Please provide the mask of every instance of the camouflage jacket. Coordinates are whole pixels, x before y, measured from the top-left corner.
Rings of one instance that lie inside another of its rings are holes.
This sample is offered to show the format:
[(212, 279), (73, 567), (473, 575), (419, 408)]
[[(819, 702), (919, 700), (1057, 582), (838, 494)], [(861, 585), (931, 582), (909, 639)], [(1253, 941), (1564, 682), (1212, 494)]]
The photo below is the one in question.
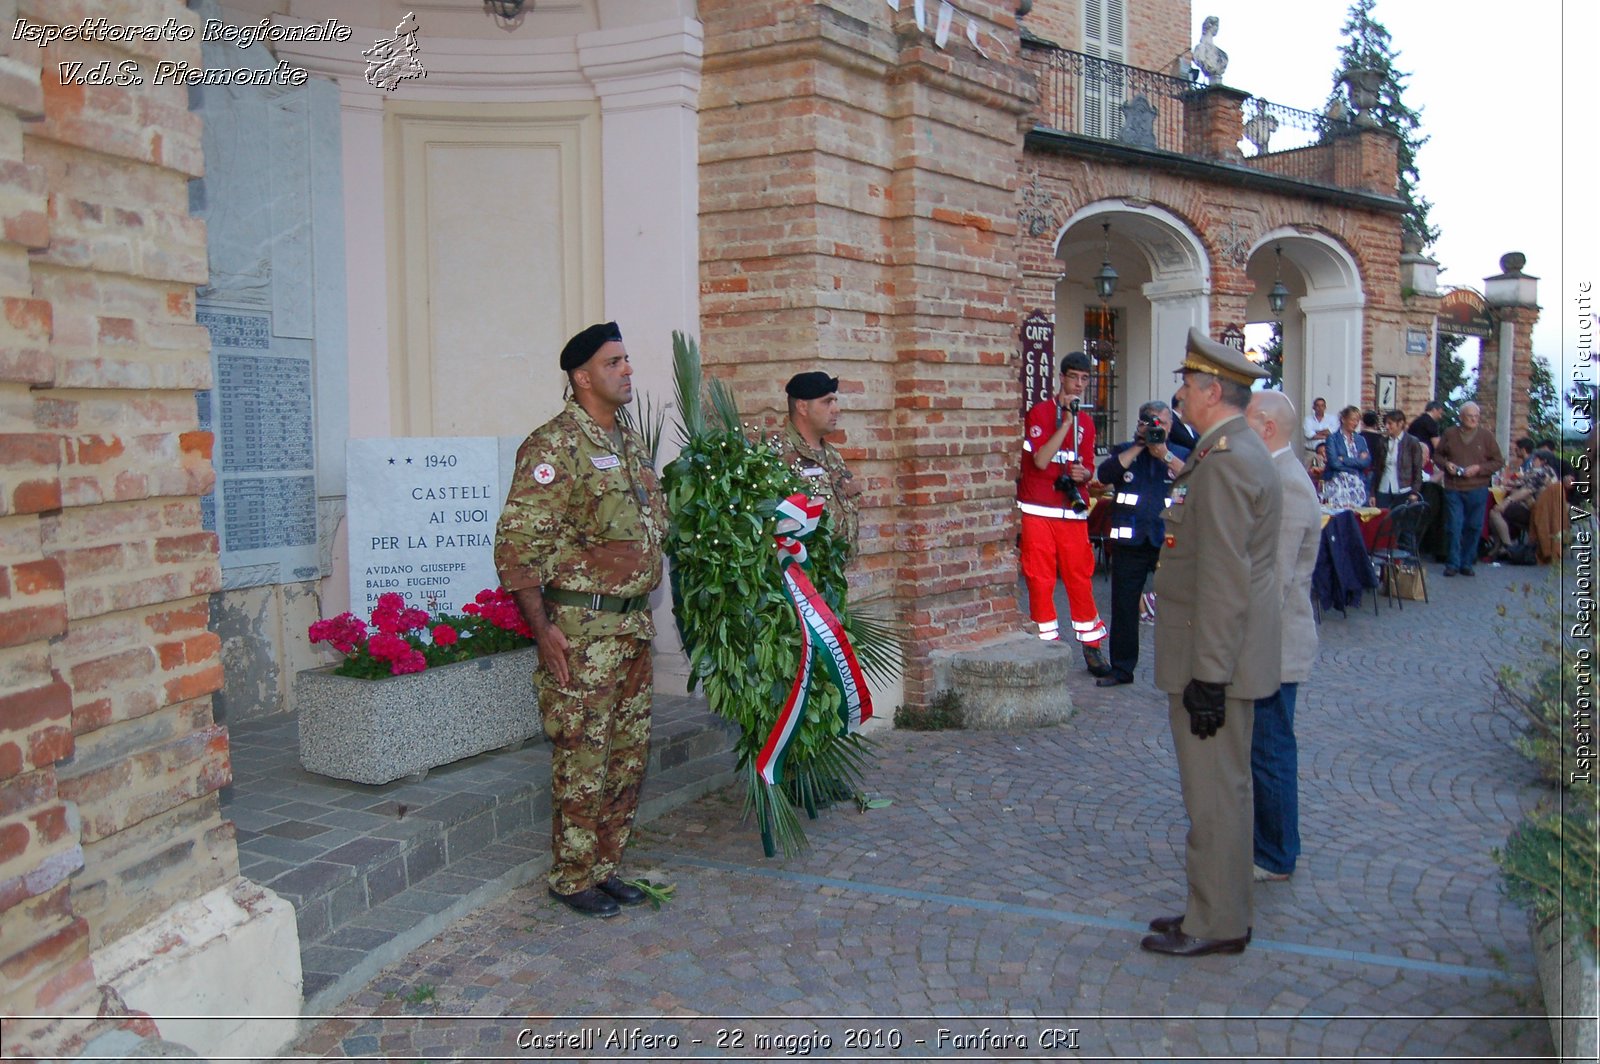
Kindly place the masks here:
[(849, 471), (837, 449), (825, 440), (820, 441), (820, 448), (812, 448), (790, 422), (785, 428), (781, 461), (793, 472), (808, 482), (811, 495), (826, 500), (825, 512), (831, 514), (831, 526), (846, 545), (846, 561), (857, 555), (859, 540), (859, 501), (862, 490)]
[[(509, 590), (552, 587), (570, 591), (626, 597), (646, 595), (660, 584), (668, 512), (647, 452), (639, 435), (619, 425), (623, 441), (620, 452), (608, 433), (572, 399), (561, 413), (531, 433), (519, 448), (511, 486), (496, 530), (495, 561), (502, 585)], [(548, 604), (553, 621), (568, 635), (630, 635), (645, 639), (655, 636), (650, 609), (619, 613), (562, 604)]]

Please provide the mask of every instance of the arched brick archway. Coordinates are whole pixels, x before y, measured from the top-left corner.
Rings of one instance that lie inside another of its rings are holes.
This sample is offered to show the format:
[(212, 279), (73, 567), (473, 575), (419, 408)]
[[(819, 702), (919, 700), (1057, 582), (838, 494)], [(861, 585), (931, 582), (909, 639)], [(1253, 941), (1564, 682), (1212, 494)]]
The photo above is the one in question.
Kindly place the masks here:
[(1174, 389), (1174, 372), (1182, 360), (1186, 334), (1190, 326), (1209, 327), (1211, 260), (1200, 237), (1186, 221), (1165, 207), (1110, 198), (1085, 205), (1067, 219), (1055, 241), (1055, 256), (1062, 272), (1055, 288), (1058, 356), (1081, 342), (1085, 310), (1100, 305), (1092, 280), (1102, 261), (1107, 233), (1102, 226), (1109, 221), (1110, 260), (1119, 277), (1116, 293), (1108, 304), (1118, 316), (1115, 406), (1110, 419), (1117, 437), (1126, 436), (1142, 401), (1168, 398)]
[[(1362, 360), (1365, 298), (1359, 265), (1344, 244), (1319, 231), (1282, 226), (1265, 233), (1250, 249), (1246, 274), (1256, 285), (1246, 304), (1246, 318), (1251, 321), (1269, 321), (1273, 317), (1266, 298), (1276, 278), (1281, 278), (1291, 293), (1282, 318), (1284, 337), (1284, 391), (1302, 414), (1317, 395), (1325, 397), (1331, 410), (1362, 402)], [(1281, 272), (1277, 253), (1281, 248)]]

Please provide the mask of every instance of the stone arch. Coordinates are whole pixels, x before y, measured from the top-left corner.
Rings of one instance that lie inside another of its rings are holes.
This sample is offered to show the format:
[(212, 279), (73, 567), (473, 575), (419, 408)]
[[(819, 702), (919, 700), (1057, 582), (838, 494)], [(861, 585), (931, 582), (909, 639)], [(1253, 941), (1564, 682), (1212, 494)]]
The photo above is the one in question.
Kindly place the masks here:
[(1069, 215), (1055, 238), (1055, 257), (1063, 272), (1056, 286), (1057, 351), (1060, 355), (1080, 342), (1084, 310), (1099, 303), (1091, 281), (1103, 258), (1103, 223), (1110, 221), (1111, 263), (1120, 275), (1117, 290), (1109, 305), (1118, 313), (1118, 360), (1115, 372), (1117, 386), (1109, 421), (1114, 435), (1126, 436), (1135, 420), (1138, 406), (1147, 399), (1168, 399), (1175, 389), (1173, 374), (1182, 361), (1187, 331), (1192, 326), (1209, 327), (1212, 259), (1195, 227), (1168, 207), (1112, 197), (1085, 204)]
[[(1246, 304), (1246, 318), (1254, 322), (1272, 319), (1266, 296), (1276, 279), (1281, 279), (1291, 293), (1282, 318), (1285, 354), (1284, 390), (1302, 416), (1315, 396), (1325, 396), (1331, 409), (1361, 403), (1365, 298), (1359, 262), (1343, 241), (1319, 229), (1283, 225), (1267, 231), (1250, 247), (1246, 274), (1256, 285)], [(1281, 272), (1276, 251), (1281, 248)]]

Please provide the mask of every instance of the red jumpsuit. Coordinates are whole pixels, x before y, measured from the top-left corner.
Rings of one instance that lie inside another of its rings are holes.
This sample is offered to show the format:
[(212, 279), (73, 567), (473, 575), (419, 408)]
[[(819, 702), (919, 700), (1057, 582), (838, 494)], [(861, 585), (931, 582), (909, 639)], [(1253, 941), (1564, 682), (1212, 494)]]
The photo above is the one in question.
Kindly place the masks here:
[(1033, 405), (1025, 417), (1018, 504), (1021, 515), (1021, 567), (1028, 592), (1030, 617), (1037, 623), (1041, 640), (1059, 640), (1059, 624), (1053, 598), (1057, 576), (1066, 587), (1074, 635), (1080, 643), (1098, 647), (1107, 633), (1093, 598), (1092, 581), (1094, 558), (1087, 531), (1087, 513), (1073, 514), (1064, 495), (1055, 489), (1056, 479), (1068, 471), (1069, 454), (1092, 469), (1095, 441), (1093, 421), (1087, 412), (1079, 411), (1076, 446), (1073, 433), (1068, 434), (1054, 458), (1042, 471), (1034, 466), (1033, 449), (1046, 443), (1059, 426), (1058, 417), (1064, 414), (1052, 400)]

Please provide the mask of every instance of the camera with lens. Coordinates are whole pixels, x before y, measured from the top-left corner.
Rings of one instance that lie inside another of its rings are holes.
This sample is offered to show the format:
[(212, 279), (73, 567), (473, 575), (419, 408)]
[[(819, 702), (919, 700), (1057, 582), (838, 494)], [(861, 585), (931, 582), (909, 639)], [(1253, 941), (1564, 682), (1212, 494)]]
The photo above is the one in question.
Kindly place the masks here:
[(1144, 431), (1144, 444), (1149, 445), (1161, 445), (1167, 442), (1168, 434), (1167, 429), (1162, 426), (1158, 418), (1148, 417), (1141, 420)]
[[(1069, 472), (1062, 472), (1054, 482), (1054, 489), (1065, 496), (1069, 507), (1075, 515), (1087, 512), (1088, 504), (1083, 498), (1078, 484), (1071, 477)], [(1068, 462), (1074, 462), (1078, 460), (1075, 452), (1067, 452), (1066, 458)]]

